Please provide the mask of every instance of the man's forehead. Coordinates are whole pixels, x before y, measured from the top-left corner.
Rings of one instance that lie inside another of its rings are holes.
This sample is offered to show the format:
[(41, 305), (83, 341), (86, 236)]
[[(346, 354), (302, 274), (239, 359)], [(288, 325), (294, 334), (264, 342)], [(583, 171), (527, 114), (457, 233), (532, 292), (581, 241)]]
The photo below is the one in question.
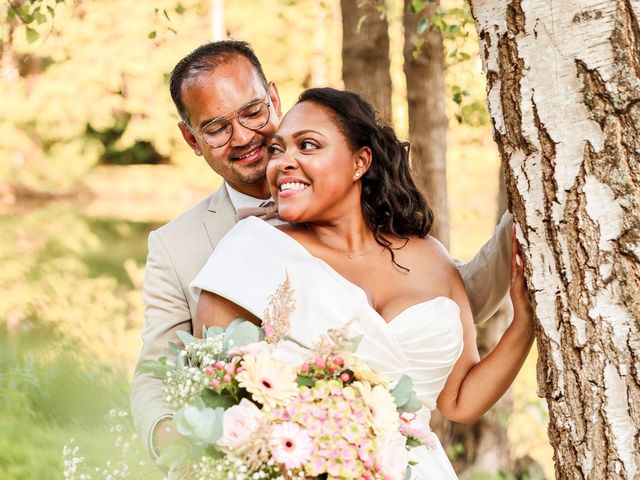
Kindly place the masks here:
[(202, 105), (205, 100), (209, 107), (213, 107), (222, 112), (225, 108), (237, 108), (250, 101), (263, 96), (264, 86), (254, 71), (226, 69), (219, 67), (212, 71), (200, 73), (185, 80), (181, 88), (184, 101), (188, 104), (196, 103)]

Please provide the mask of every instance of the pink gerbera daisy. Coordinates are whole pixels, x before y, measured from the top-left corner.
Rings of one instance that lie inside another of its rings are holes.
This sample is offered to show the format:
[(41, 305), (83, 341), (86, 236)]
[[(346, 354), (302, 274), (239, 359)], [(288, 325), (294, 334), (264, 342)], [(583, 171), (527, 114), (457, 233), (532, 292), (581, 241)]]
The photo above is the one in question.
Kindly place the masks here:
[(311, 458), (313, 447), (311, 438), (304, 429), (294, 422), (287, 422), (277, 425), (273, 428), (270, 439), (270, 445), (273, 457), (275, 461), (284, 465), (288, 470), (300, 467)]

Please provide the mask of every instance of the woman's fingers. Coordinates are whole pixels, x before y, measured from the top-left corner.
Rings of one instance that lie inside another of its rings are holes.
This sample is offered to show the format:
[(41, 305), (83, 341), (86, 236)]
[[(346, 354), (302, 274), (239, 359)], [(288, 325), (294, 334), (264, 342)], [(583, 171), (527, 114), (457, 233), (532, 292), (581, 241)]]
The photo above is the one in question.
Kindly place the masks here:
[(511, 283), (512, 287), (515, 283), (517, 278), (519, 268), (518, 267), (519, 245), (516, 236), (516, 230), (514, 225), (512, 232), (512, 246), (511, 269)]

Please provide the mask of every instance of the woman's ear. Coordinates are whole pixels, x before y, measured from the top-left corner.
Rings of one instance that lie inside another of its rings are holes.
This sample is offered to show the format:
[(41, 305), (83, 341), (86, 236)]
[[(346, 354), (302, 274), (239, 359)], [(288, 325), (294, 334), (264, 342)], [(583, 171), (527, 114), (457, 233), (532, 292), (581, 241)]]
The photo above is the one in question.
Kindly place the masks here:
[(355, 152), (355, 163), (354, 165), (355, 169), (354, 173), (354, 177), (361, 178), (369, 169), (371, 165), (372, 159), (372, 153), (370, 147), (364, 146), (366, 147), (362, 147)]

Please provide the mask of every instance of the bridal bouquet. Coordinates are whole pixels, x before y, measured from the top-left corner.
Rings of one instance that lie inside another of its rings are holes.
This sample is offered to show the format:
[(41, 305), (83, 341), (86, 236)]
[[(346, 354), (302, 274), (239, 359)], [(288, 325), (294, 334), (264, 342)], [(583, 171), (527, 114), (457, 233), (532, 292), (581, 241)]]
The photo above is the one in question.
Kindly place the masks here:
[(261, 328), (239, 318), (225, 329), (214, 327), (204, 331), (202, 340), (185, 333), (179, 334), (186, 347), (178, 352), (175, 364), (165, 358), (146, 367), (164, 378), (168, 400), (176, 406), (175, 423), (183, 438), (164, 452), (158, 461), (169, 469), (172, 476), (207, 480), (224, 478), (251, 479), (330, 478), (401, 479), (410, 478), (411, 467), (407, 452), (414, 446), (429, 444), (428, 429), (417, 422), (412, 414), (420, 408), (409, 377), (404, 377), (391, 389), (374, 371), (352, 354), (358, 341), (347, 337), (348, 324), (343, 329), (330, 331), (321, 337), (313, 349), (306, 348), (287, 338), (289, 314), (293, 307), (292, 292), (286, 281), (273, 297)]

